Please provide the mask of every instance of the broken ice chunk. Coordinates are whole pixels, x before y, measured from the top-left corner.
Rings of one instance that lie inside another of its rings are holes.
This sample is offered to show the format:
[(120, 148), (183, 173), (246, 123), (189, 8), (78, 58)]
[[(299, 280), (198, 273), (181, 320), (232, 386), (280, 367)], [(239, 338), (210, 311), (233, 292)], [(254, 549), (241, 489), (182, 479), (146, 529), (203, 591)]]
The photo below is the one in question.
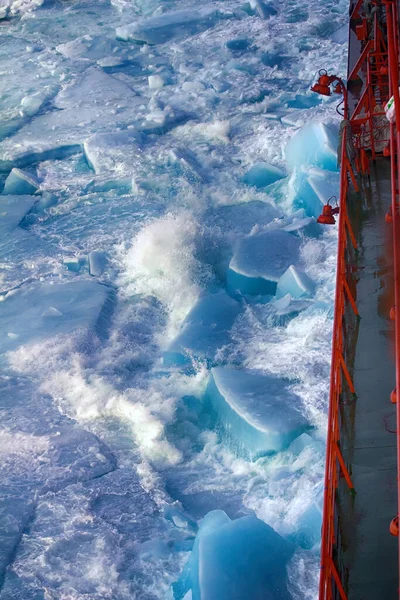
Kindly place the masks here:
[(35, 93), (24, 97), (21, 101), (21, 109), (24, 116), (32, 117), (37, 114), (39, 110), (46, 100), (47, 100), (56, 94), (56, 88), (47, 87)]
[(79, 271), (81, 267), (81, 260), (77, 257), (69, 257), (71, 258), (67, 258), (63, 259), (63, 263), (67, 268), (70, 271), (75, 272), (79, 272)]
[(192, 600), (242, 600), (248, 596), (251, 588), (251, 597), (266, 600), (289, 600), (290, 596), (287, 589), (286, 565), (293, 553), (293, 545), (286, 541), (268, 525), (252, 515), (246, 516), (233, 521), (221, 510), (209, 512), (201, 523), (191, 554), (180, 579), (173, 587), (175, 600), (181, 600), (191, 593)]
[(312, 123), (305, 126), (292, 137), (285, 149), (285, 153), (288, 164), (291, 169), (305, 165), (314, 165), (332, 171), (337, 170), (337, 158), (338, 136), (337, 130), (330, 126), (320, 123)]
[(307, 309), (311, 305), (311, 300), (303, 299), (305, 300), (299, 300), (293, 299), (289, 293), (279, 299), (273, 301), (269, 304), (275, 309), (275, 314), (280, 317), (289, 316), (295, 316), (300, 312)]
[(317, 237), (322, 234), (323, 230), (322, 226), (316, 222), (315, 217), (295, 218), (288, 225), (283, 228), (283, 230), (294, 234), (300, 234), (310, 237)]
[(323, 484), (322, 482), (316, 485), (311, 496), (311, 502), (303, 513), (299, 516), (295, 533), (291, 538), (303, 548), (310, 549), (316, 544), (320, 542), (321, 536), (322, 517), (323, 505)]
[(135, 159), (141, 154), (139, 150), (143, 139), (142, 135), (136, 131), (128, 131), (101, 133), (97, 133), (88, 138), (84, 144), (84, 151), (87, 161), (96, 173), (111, 172), (116, 172), (126, 174), (134, 172)]
[(207, 388), (206, 396), (217, 415), (220, 422), (233, 443), (236, 450), (247, 456), (256, 457), (281, 451), (285, 448), (297, 437), (309, 428), (308, 422), (299, 410), (299, 397), (291, 391), (287, 382), (275, 377), (244, 369), (240, 370), (227, 367), (212, 368), (210, 381)]
[(321, 103), (321, 99), (319, 98), (317, 94), (303, 95), (296, 94), (294, 99), (292, 99), (287, 102), (287, 106), (290, 108), (303, 109), (307, 109), (316, 106)]
[(248, 236), (240, 241), (230, 262), (227, 277), (228, 288), (233, 292), (237, 290), (244, 294), (275, 294), (277, 283), (290, 264), (294, 262), (298, 255), (300, 244), (300, 240), (295, 236), (283, 230), (274, 230)]
[(35, 211), (39, 212), (45, 210), (54, 206), (58, 203), (58, 199), (56, 195), (46, 191), (44, 192), (43, 192), (40, 199), (35, 207)]
[(262, 188), (276, 182), (276, 181), (285, 177), (285, 174), (278, 168), (270, 164), (263, 162), (258, 162), (251, 167), (243, 177), (243, 182), (251, 186), (258, 188)]
[(197, 532), (197, 525), (195, 521), (188, 515), (184, 513), (182, 509), (181, 509), (176, 506), (166, 504), (163, 509), (163, 514), (166, 519), (172, 522), (178, 528), (183, 528)]
[(157, 108), (153, 110), (146, 116), (146, 120), (151, 121), (157, 124), (158, 125), (164, 125), (166, 117), (166, 112), (159, 108)]
[(160, 89), (164, 86), (164, 82), (163, 78), (159, 75), (155, 74), (157, 75), (151, 75), (148, 77), (148, 81), (149, 87), (151, 90), (156, 90)]
[(307, 216), (313, 217), (317, 218), (321, 213), (323, 207), (332, 196), (337, 196), (339, 188), (339, 174), (326, 171), (314, 168), (307, 171), (302, 170), (297, 173), (294, 181), (295, 195), (293, 203), (294, 208), (303, 208)]
[(107, 255), (104, 251), (98, 251), (93, 251), (89, 253), (89, 274), (96, 277), (100, 277), (103, 273), (107, 265), (108, 260)]
[(261, 0), (249, 0), (249, 3), (252, 10), (256, 12), (261, 19), (268, 19), (272, 16), (277, 15), (277, 10), (271, 5), (266, 3)]
[[(67, 85), (59, 92), (54, 101), (54, 105), (58, 108), (65, 109), (75, 109), (81, 106), (99, 105), (101, 106), (116, 105), (122, 102), (124, 107), (137, 96), (128, 85), (122, 81), (115, 78), (100, 69), (90, 68), (75, 79), (72, 84)], [(137, 103), (141, 101), (136, 97)]]
[(146, 115), (146, 120), (141, 123), (138, 127), (139, 130), (147, 134), (162, 134), (182, 123), (188, 120), (189, 116), (186, 112), (176, 109), (172, 110), (169, 106), (164, 109), (156, 108)]
[(232, 299), (224, 292), (219, 292), (215, 294), (206, 295), (197, 302), (185, 319), (180, 332), (176, 339), (172, 342), (164, 354), (163, 359), (165, 365), (182, 364), (188, 361), (187, 354), (192, 355), (197, 358), (213, 360), (218, 349), (230, 342), (229, 332), (236, 318), (241, 310), (241, 305), (236, 301)]
[(298, 299), (311, 296), (314, 291), (314, 284), (304, 272), (298, 269), (293, 265), (291, 265), (280, 278), (277, 285), (276, 296), (277, 299), (284, 297), (286, 294), (290, 294), (291, 298)]
[(174, 11), (158, 16), (151, 17), (116, 29), (116, 38), (125, 41), (132, 41), (150, 44), (158, 44), (166, 42), (174, 37), (181, 35), (189, 35), (212, 27), (216, 22), (221, 13), (217, 9), (205, 7), (200, 7), (195, 10), (184, 10)]
[[(2, 0), (2, 4), (0, 4), (0, 20), (5, 19), (7, 17), (9, 9), (9, 4), (8, 0)], [(6, 2), (6, 5), (4, 5), (4, 2)]]
[(61, 312), (57, 309), (54, 307), (50, 306), (42, 312), (41, 316), (44, 317), (60, 317), (62, 316), (62, 312)]
[(0, 196), (0, 237), (14, 230), (19, 224), (35, 203), (38, 197), (25, 195), (9, 195), (5, 196)]
[(100, 317), (104, 316), (104, 311), (112, 308), (109, 304), (110, 292), (106, 287), (93, 281), (72, 281), (65, 283), (48, 282), (23, 286), (17, 290), (10, 296), (6, 295), (1, 305), (3, 324), (3, 331), (11, 331), (19, 335), (18, 339), (11, 340), (5, 336), (0, 336), (0, 353), (13, 349), (20, 345), (41, 340), (60, 334), (69, 333), (78, 329), (86, 330), (92, 327), (97, 331), (100, 326)]
[(320, 441), (313, 439), (308, 433), (303, 433), (291, 443), (288, 449), (293, 455), (298, 456), (307, 448), (311, 448), (316, 455), (320, 453), (321, 457), (324, 450), (324, 444)]
[(115, 130), (130, 125), (141, 118), (140, 108), (144, 100), (135, 94), (127, 84), (99, 70), (92, 68), (76, 78), (73, 83), (65, 87), (54, 100), (54, 106), (63, 110), (54, 110), (41, 114), (27, 124), (13, 136), (2, 142), (0, 152), (0, 171), (10, 170), (13, 166), (22, 167), (26, 165), (50, 159), (61, 159), (81, 151), (83, 142), (94, 132)]
[(13, 168), (7, 178), (5, 182), (4, 188), (2, 194), (7, 195), (32, 195), (37, 191), (39, 187), (39, 183), (35, 177), (17, 168)]

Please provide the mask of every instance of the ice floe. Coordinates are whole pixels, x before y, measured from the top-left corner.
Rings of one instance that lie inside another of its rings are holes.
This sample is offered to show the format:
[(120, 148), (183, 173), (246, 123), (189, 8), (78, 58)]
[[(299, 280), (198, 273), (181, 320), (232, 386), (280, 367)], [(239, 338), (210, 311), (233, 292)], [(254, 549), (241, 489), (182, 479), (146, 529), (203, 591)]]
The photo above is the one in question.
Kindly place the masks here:
[(200, 524), (200, 529), (195, 541), (194, 547), (181, 579), (175, 586), (175, 600), (181, 600), (191, 593), (192, 600), (242, 599), (247, 595), (250, 585), (253, 598), (266, 598), (270, 600), (288, 600), (290, 596), (287, 587), (285, 565), (291, 558), (294, 548), (266, 524), (253, 516), (246, 516), (233, 521), (222, 511), (214, 511), (207, 514)]
[(277, 282), (298, 254), (300, 243), (298, 238), (283, 230), (273, 230), (245, 237), (239, 242), (230, 263), (227, 278), (229, 289), (238, 290), (244, 294), (275, 294)]
[(225, 430), (239, 450), (254, 456), (277, 452), (288, 446), (294, 439), (310, 427), (299, 409), (299, 400), (291, 390), (287, 382), (275, 377), (261, 374), (247, 370), (236, 369), (225, 367), (218, 367), (211, 370), (211, 377), (207, 392), (207, 396)]

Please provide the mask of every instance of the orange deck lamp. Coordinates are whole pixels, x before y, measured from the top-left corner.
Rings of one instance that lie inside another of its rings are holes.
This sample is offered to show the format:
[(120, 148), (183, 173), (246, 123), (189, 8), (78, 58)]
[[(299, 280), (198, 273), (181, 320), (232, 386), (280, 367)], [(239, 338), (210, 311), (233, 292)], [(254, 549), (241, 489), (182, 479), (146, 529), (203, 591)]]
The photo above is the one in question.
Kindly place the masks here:
[(344, 116), (347, 120), (348, 116), (347, 89), (342, 79), (336, 75), (329, 75), (325, 69), (320, 69), (318, 73), (319, 77), (317, 82), (311, 87), (311, 91), (326, 96), (332, 96), (332, 86), (333, 88), (333, 93), (339, 94), (343, 94), (344, 110)]
[[(321, 215), (317, 219), (318, 224), (331, 225), (336, 224), (335, 215), (339, 214), (339, 208), (337, 205), (337, 200), (335, 196), (332, 196), (323, 207)], [(331, 204), (331, 202), (336, 202), (336, 206), (334, 208)]]
[(326, 70), (322, 69), (319, 72), (319, 77), (318, 82), (311, 87), (311, 91), (312, 91), (325, 96), (331, 96), (331, 91), (330, 87), (331, 83), (331, 77), (328, 75)]

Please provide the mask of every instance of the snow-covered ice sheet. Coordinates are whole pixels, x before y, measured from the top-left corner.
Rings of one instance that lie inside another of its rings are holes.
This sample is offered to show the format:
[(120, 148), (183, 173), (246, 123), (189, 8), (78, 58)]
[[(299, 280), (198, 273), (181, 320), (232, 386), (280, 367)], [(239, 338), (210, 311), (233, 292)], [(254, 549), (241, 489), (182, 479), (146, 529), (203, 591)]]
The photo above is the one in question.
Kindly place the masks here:
[(170, 41), (173, 37), (191, 35), (202, 29), (206, 29), (213, 26), (220, 15), (218, 10), (211, 7), (201, 7), (194, 10), (187, 10), (171, 11), (164, 15), (151, 17), (130, 25), (124, 26), (117, 28), (117, 37), (122, 40), (127, 41), (132, 41), (150, 44), (158, 44)]
[(317, 594), (319, 532), (336, 249), (336, 228), (324, 229), (315, 222), (323, 203), (339, 193), (336, 154), (338, 123), (333, 99), (321, 99), (309, 91), (319, 68), (344, 74), (347, 2), (305, 3), (229, 0), (199, 4), (192, 0), (0, 0), (0, 56), (2, 79), (0, 98), (0, 389), (2, 408), (0, 435), (0, 596), (5, 599), (131, 600), (214, 599), (228, 593), (223, 572), (229, 572), (238, 597), (314, 600)]

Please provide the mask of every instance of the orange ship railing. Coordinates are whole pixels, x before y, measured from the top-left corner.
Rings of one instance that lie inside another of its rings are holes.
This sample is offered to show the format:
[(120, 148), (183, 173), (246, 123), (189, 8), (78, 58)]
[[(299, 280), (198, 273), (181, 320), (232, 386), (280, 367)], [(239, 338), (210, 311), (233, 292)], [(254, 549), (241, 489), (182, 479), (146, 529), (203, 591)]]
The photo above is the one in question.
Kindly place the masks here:
[[(336, 502), (340, 476), (344, 477), (350, 492), (354, 492), (354, 486), (340, 448), (341, 419), (340, 414), (341, 396), (346, 385), (349, 394), (355, 394), (354, 384), (346, 360), (346, 318), (348, 306), (358, 316), (357, 306), (349, 285), (350, 267), (347, 262), (350, 245), (356, 250), (357, 244), (350, 222), (348, 208), (349, 176), (355, 191), (359, 191), (354, 171), (364, 174), (369, 173), (369, 161), (385, 153), (385, 146), (389, 144), (389, 129), (382, 106), (388, 99), (389, 93), (394, 95), (396, 107), (396, 127), (390, 127), (390, 149), (392, 165), (392, 205), (394, 234), (396, 331), (396, 386), (400, 391), (400, 219), (396, 190), (400, 188), (400, 178), (396, 156), (400, 157), (400, 105), (398, 83), (397, 7), (394, 0), (386, 0), (387, 37), (383, 32), (376, 13), (372, 19), (362, 13), (363, 5), (362, 0), (358, 0), (352, 12), (350, 25), (358, 29), (357, 36), (363, 45), (359, 58), (349, 74), (348, 81), (361, 79), (363, 83), (359, 98), (351, 115), (347, 103), (347, 93), (344, 92), (345, 105), (344, 116), (349, 120), (343, 130), (341, 153), (340, 196), (340, 220), (339, 224), (335, 306), (333, 331), (326, 460), (321, 549), (321, 568), (319, 594), (319, 600), (347, 600), (345, 576), (340, 567), (338, 515)], [(398, 436), (400, 431), (400, 416), (397, 410), (397, 426)], [(352, 147), (357, 158), (348, 155), (348, 147)], [(400, 467), (400, 437), (398, 437), (398, 463)], [(389, 62), (390, 87), (388, 85), (388, 54)], [(398, 479), (400, 484), (400, 470)]]
[[(395, 353), (396, 377), (396, 392), (395, 396), (397, 400), (400, 387), (400, 225), (398, 195), (400, 188), (400, 171), (399, 167), (400, 147), (400, 112), (399, 79), (398, 12), (396, 1), (385, 1), (388, 43), (390, 93), (394, 96), (395, 108), (395, 124), (391, 123), (390, 134), (391, 176), (392, 200), (393, 244), (394, 272), (394, 279)], [(400, 514), (400, 418), (399, 401), (396, 405), (397, 421), (397, 464), (398, 514)], [(400, 536), (399, 539), (399, 571), (400, 575)]]
[(343, 384), (345, 380), (351, 393), (355, 393), (353, 382), (346, 364), (344, 353), (344, 339), (343, 328), (346, 304), (349, 302), (355, 314), (358, 315), (358, 310), (347, 280), (346, 249), (350, 240), (354, 248), (358, 247), (350, 223), (347, 207), (347, 198), (349, 181), (348, 174), (351, 167), (347, 153), (346, 132), (346, 127), (343, 132), (341, 152), (340, 201), (340, 213), (337, 266), (335, 308), (333, 330), (332, 355), (328, 420), (327, 449), (324, 493), (321, 558), (320, 598), (329, 600), (335, 597), (334, 593), (336, 589), (342, 600), (348, 600), (342, 583), (339, 570), (334, 560), (334, 547), (336, 535), (336, 516), (335, 497), (341, 471), (350, 489), (354, 488), (340, 449), (340, 421), (339, 402)]

